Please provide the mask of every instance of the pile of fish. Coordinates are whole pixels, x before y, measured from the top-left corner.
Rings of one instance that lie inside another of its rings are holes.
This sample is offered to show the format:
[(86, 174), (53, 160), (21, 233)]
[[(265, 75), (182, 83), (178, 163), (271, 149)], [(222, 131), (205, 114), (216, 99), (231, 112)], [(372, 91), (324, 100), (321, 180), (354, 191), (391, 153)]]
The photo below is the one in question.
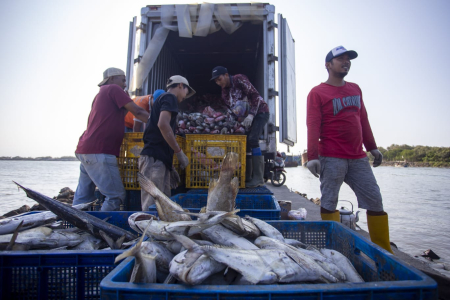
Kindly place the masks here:
[(182, 112), (177, 115), (178, 126), (176, 130), (176, 134), (187, 134), (191, 133), (200, 134), (240, 134), (244, 134), (246, 131), (240, 122), (241, 120), (231, 113), (215, 111), (214, 109), (208, 106), (201, 112), (188, 113)]
[[(117, 257), (116, 262), (130, 256), (135, 256), (135, 264), (129, 280), (134, 283), (183, 283), (191, 285), (232, 285), (292, 283), (316, 283), (363, 282), (362, 278), (347, 258), (337, 251), (328, 249), (318, 249), (295, 240), (285, 238), (276, 228), (261, 220), (250, 217), (241, 218), (236, 215), (235, 201), (238, 190), (237, 178), (232, 178), (238, 162), (236, 153), (228, 153), (224, 159), (218, 180), (213, 178), (208, 189), (207, 205), (198, 213), (189, 213), (162, 193), (151, 181), (140, 174), (138, 176), (141, 186), (154, 197), (159, 219), (142, 212), (133, 213), (128, 220), (130, 227), (139, 233), (143, 233), (141, 240), (133, 247)], [(150, 239), (143, 241), (145, 235)]]
[[(36, 201), (50, 211), (10, 217), (0, 220), (0, 250), (35, 250), (54, 249), (61, 250), (65, 249), (74, 250), (123, 249), (135, 243), (137, 235), (93, 216), (83, 211), (92, 205), (91, 203), (77, 205), (73, 207), (24, 187), (17, 183), (16, 184), (26, 192), (28, 197)], [(73, 228), (65, 228), (67, 224), (73, 225)]]

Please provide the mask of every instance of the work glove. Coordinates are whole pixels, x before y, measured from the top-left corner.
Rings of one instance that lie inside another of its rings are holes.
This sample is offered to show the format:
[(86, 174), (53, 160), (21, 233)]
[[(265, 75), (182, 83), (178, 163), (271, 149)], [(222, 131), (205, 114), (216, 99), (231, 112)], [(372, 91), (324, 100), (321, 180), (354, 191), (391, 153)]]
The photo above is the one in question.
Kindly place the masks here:
[(172, 169), (170, 173), (170, 185), (171, 189), (176, 189), (178, 186), (181, 180), (179, 175), (175, 168), (173, 166)]
[(227, 134), (228, 133), (228, 129), (229, 128), (225, 127), (221, 129), (220, 134)]
[(308, 161), (307, 165), (306, 165), (309, 170), (315, 177), (319, 178), (320, 170), (321, 169), (320, 162), (318, 159), (313, 159), (315, 160)]
[(373, 167), (378, 167), (382, 162), (383, 156), (381, 152), (377, 149), (373, 149), (375, 150), (370, 150), (370, 153), (374, 156)]
[(189, 163), (189, 161), (187, 157), (181, 149), (180, 148), (180, 152), (176, 153), (177, 158), (180, 164), (181, 169), (185, 169)]
[(242, 124), (247, 130), (250, 127), (254, 118), (255, 117), (251, 114), (247, 114), (249, 115), (246, 117), (242, 123)]

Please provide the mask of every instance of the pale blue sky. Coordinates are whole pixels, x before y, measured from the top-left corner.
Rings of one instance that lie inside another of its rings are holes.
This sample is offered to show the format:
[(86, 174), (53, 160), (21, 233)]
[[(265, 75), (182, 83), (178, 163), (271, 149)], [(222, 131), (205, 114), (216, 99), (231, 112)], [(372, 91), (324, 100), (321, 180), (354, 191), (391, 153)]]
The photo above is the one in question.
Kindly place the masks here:
[[(346, 80), (360, 84), (373, 131), (378, 145), (386, 148), (392, 143), (450, 147), (450, 105), (446, 90), (450, 82), (450, 34), (450, 1), (411, 1), (407, 0), (389, 1), (319, 1), (271, 1), (278, 13), (282, 13), (287, 20), (296, 43), (298, 144), (292, 150), (296, 154), (306, 148), (306, 130), (305, 119), (306, 97), (311, 88), (327, 79), (324, 63), (325, 54), (332, 48), (339, 45), (358, 52), (359, 57), (353, 61), (352, 68)], [(0, 156), (58, 156), (73, 155), (79, 138), (85, 129), (92, 100), (98, 90), (97, 84), (102, 80), (102, 71), (111, 66), (125, 69), (127, 50), (129, 22), (140, 13), (140, 8), (146, 5), (162, 3), (153, 1), (45, 1), (1, 0), (0, 5), (0, 110), (2, 114), (0, 121)], [(169, 3), (187, 3), (182, 0)], [(231, 1), (215, 1), (226, 3)]]

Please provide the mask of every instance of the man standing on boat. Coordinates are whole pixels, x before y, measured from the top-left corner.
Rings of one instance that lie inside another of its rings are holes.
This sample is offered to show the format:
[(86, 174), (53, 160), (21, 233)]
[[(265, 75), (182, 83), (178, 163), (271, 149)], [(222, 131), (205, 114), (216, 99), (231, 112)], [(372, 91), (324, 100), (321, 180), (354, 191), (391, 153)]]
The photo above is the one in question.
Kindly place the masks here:
[(149, 115), (144, 109), (136, 105), (124, 90), (126, 86), (125, 72), (116, 68), (108, 68), (103, 74), (103, 80), (97, 85), (101, 88), (93, 101), (88, 120), (87, 128), (80, 138), (75, 154), (80, 162), (80, 173), (79, 182), (74, 196), (73, 205), (95, 201), (95, 186), (106, 197), (102, 206), (101, 211), (114, 211), (120, 209), (120, 204), (124, 202), (126, 195), (121, 178), (116, 157), (119, 156), (120, 148), (124, 135), (124, 118), (128, 110), (137, 118), (143, 122), (147, 122)]
[(344, 77), (349, 73), (351, 61), (359, 55), (354, 51), (348, 51), (342, 45), (330, 50), (326, 57), (325, 64), (329, 76), (327, 81), (313, 88), (308, 95), (307, 104), (308, 161), (307, 166), (313, 175), (320, 178), (321, 198), (321, 214), (322, 220), (340, 221), (340, 213), (336, 210), (340, 188), (343, 182), (347, 183), (356, 194), (359, 207), (367, 210), (367, 217), (369, 233), (372, 241), (388, 251), (392, 253), (389, 237), (388, 214), (384, 212), (380, 190), (369, 163), (369, 159), (363, 149), (362, 144), (375, 157), (373, 167), (379, 166), (382, 161), (382, 154), (378, 149), (371, 129), (362, 96), (361, 90), (357, 84), (344, 81)]

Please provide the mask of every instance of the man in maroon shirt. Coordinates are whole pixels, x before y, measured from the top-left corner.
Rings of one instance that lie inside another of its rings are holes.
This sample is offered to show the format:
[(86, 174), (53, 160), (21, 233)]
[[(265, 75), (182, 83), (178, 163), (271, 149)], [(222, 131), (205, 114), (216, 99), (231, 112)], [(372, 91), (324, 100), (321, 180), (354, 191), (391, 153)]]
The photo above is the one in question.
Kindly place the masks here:
[(217, 66), (212, 71), (212, 80), (222, 88), (222, 102), (230, 111), (237, 112), (235, 108), (244, 104), (249, 106), (248, 111), (241, 123), (246, 129), (248, 133), (247, 138), (247, 151), (252, 157), (246, 160), (247, 167), (246, 172), (246, 187), (252, 188), (264, 185), (264, 161), (259, 144), (259, 137), (262, 133), (265, 126), (269, 119), (269, 110), (267, 104), (246, 76), (242, 74), (230, 75), (227, 69), (221, 66)]
[(388, 215), (384, 212), (380, 190), (369, 163), (369, 159), (363, 149), (362, 144), (375, 158), (373, 164), (374, 168), (382, 163), (382, 154), (377, 148), (372, 132), (364, 104), (361, 90), (357, 84), (344, 81), (344, 77), (348, 74), (351, 64), (351, 60), (358, 56), (355, 51), (347, 51), (343, 46), (338, 46), (330, 51), (326, 57), (325, 65), (329, 75), (327, 81), (313, 88), (308, 95), (307, 104), (308, 161), (307, 166), (313, 175), (320, 178), (321, 198), (321, 212), (322, 220), (340, 221), (340, 214), (336, 209), (340, 187), (345, 181), (356, 194), (359, 207), (367, 210), (368, 229), (372, 241), (392, 253), (389, 238)]
[(145, 110), (136, 105), (124, 90), (126, 83), (125, 73), (121, 70), (116, 68), (109, 68), (103, 74), (103, 81), (99, 84), (100, 90), (94, 99), (88, 121), (87, 128), (80, 138), (75, 154), (80, 162), (80, 174), (78, 186), (74, 196), (73, 205), (95, 201), (95, 186), (105, 197), (105, 201), (102, 206), (101, 211), (110, 211), (119, 210), (120, 204), (124, 202), (126, 195), (120, 175), (116, 157), (119, 156), (120, 148), (124, 134), (124, 117), (129, 110), (140, 121), (147, 122), (149, 115)]

